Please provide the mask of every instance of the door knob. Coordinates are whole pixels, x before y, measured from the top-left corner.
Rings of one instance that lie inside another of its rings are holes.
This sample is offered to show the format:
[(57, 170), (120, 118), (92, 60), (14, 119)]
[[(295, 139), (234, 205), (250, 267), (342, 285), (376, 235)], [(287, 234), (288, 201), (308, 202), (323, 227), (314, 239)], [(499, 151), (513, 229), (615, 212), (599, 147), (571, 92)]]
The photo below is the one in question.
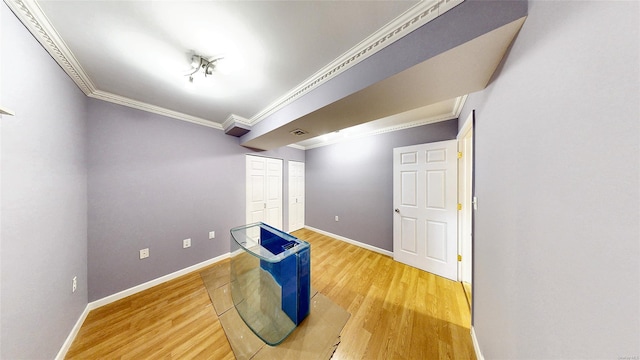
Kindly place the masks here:
[(400, 210), (396, 208), (394, 211), (397, 213), (400, 213)]

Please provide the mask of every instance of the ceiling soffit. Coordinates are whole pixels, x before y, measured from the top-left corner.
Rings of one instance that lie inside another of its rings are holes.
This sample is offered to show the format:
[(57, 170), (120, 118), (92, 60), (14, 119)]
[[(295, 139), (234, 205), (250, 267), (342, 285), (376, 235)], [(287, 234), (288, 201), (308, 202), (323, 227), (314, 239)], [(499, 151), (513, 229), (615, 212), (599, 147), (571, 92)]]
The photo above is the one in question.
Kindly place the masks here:
[[(254, 126), (251, 131), (241, 137), (241, 145), (265, 150), (293, 143), (299, 143), (308, 139), (359, 124), (467, 94), (485, 87), (525, 19), (528, 7), (526, 1), (465, 1), (441, 18), (422, 26), (364, 62), (319, 87), (304, 97), (275, 113)], [(296, 127), (306, 130), (307, 134), (296, 138), (288, 137), (289, 131)]]
[[(250, 126), (254, 125), (307, 93), (359, 63), (459, 4), (465, 0), (431, 0), (421, 2), (364, 40), (317, 72), (264, 109), (248, 119), (240, 119), (240, 123)], [(205, 119), (140, 101), (135, 100), (98, 89), (94, 83), (89, 77), (73, 54), (51, 24), (38, 4), (35, 0), (4, 0), (21, 21), (86, 95), (90, 97), (169, 117), (223, 130), (225, 125)], [(231, 118), (238, 120), (237, 116), (230, 114)]]

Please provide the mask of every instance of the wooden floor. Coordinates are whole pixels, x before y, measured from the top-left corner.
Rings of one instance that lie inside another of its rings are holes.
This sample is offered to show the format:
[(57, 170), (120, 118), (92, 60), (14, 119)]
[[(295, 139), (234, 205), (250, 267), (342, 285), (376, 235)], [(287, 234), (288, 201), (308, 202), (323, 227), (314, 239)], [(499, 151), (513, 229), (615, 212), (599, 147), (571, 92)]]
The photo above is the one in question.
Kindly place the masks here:
[[(460, 283), (450, 281), (396, 262), (391, 258), (306, 230), (298, 230), (294, 235), (311, 243), (312, 265), (312, 286), (352, 314), (342, 333), (341, 342), (332, 359), (475, 359), (470, 333), (470, 316), (466, 298)], [(152, 359), (165, 358), (188, 359), (234, 359), (233, 354), (198, 272), (194, 272), (118, 301), (91, 311), (67, 354), (67, 359)]]

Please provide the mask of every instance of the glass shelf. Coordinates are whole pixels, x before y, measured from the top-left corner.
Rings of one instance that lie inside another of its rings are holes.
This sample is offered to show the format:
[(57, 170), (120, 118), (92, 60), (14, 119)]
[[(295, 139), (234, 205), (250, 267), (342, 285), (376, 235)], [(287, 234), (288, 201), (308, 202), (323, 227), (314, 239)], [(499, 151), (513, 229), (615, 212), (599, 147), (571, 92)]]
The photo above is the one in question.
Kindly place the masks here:
[(257, 336), (270, 345), (276, 345), (282, 342), (309, 313), (310, 293), (310, 247), (308, 243), (282, 231), (263, 223), (255, 223), (231, 229), (231, 294), (234, 305), (242, 319)]

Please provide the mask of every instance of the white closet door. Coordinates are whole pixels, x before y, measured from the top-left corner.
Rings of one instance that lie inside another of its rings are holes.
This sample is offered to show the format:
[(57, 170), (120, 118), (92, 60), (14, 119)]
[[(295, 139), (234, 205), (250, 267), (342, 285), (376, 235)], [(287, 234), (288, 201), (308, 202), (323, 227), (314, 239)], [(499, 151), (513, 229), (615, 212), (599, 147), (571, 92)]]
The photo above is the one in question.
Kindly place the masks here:
[(263, 222), (280, 229), (282, 226), (282, 180), (283, 160), (277, 159), (246, 155), (246, 218), (247, 224), (258, 222)]

